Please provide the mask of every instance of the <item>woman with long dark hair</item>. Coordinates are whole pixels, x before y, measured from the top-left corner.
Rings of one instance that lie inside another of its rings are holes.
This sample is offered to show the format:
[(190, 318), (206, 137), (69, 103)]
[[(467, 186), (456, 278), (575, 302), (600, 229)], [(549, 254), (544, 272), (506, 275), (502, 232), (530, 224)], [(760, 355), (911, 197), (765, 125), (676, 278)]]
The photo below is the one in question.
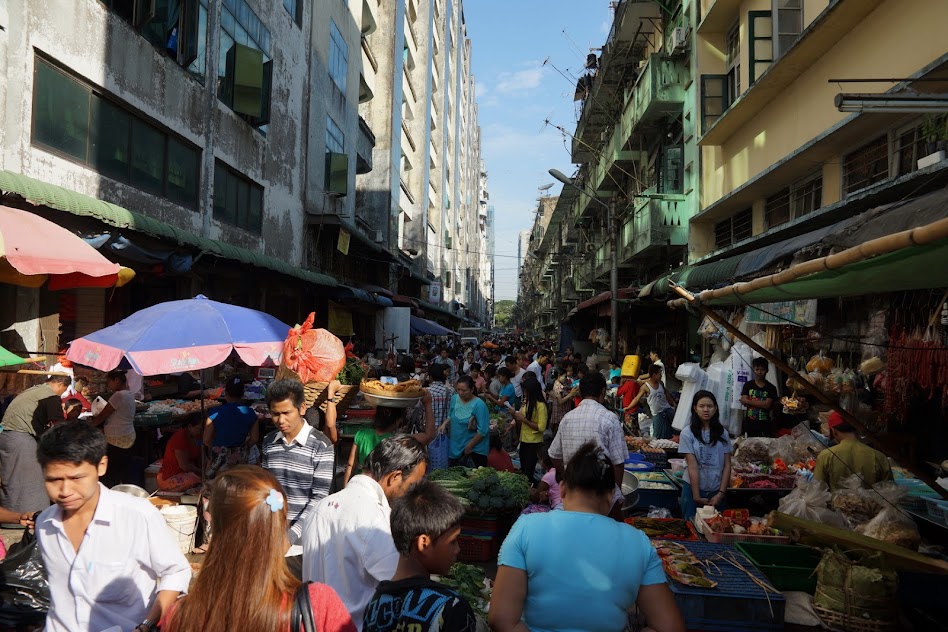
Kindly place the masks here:
[(692, 404), (691, 423), (681, 431), (679, 452), (686, 460), (681, 499), (682, 514), (685, 519), (693, 518), (698, 506), (712, 505), (723, 510), (726, 491), (730, 482), (731, 466), (731, 439), (720, 421), (716, 398), (710, 391), (702, 390), (695, 394)]
[(287, 539), (286, 496), (277, 480), (268, 471), (256, 466), (240, 465), (223, 472), (214, 480), (209, 508), (213, 537), (201, 570), (188, 595), (176, 603), (160, 627), (167, 632), (209, 632), (239, 630), (253, 630), (259, 632), (289, 632), (295, 602), (308, 600), (316, 628), (321, 631), (354, 632), (356, 627), (336, 592), (326, 584), (310, 583), (301, 590), (301, 583), (290, 571), (284, 556), (289, 546)]
[(521, 467), (521, 471), (529, 480), (532, 485), (535, 481), (535, 472), (538, 459), (538, 449), (543, 441), (543, 434), (547, 426), (548, 412), (539, 381), (534, 378), (522, 380), (523, 404), (519, 411), (511, 411), (512, 415), (520, 429), (520, 444), (519, 451)]
[[(659, 632), (684, 632), (685, 627), (656, 551), (643, 532), (607, 517), (613, 505), (616, 483), (615, 470), (603, 450), (593, 440), (581, 446), (566, 466), (560, 486), (564, 510), (523, 515), (514, 524), (499, 553), (497, 574), (488, 615), (489, 626), (496, 632), (518, 632), (529, 630), (606, 632), (625, 629), (629, 609), (636, 604), (652, 630)], [(581, 552), (577, 552), (577, 537), (582, 537)]]

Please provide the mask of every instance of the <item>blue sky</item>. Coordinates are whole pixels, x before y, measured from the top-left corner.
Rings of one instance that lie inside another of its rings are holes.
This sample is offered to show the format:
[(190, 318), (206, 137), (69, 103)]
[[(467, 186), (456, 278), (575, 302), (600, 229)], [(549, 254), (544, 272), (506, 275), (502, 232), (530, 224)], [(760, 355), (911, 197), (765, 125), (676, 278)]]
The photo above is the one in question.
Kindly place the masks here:
[[(475, 75), (481, 132), (481, 149), (488, 173), (490, 203), (495, 207), (496, 269), (495, 296), (497, 300), (516, 298), (517, 277), (516, 262), (518, 231), (532, 227), (539, 187), (555, 181), (546, 171), (555, 167), (570, 176), (574, 169), (562, 134), (544, 120), (574, 132), (576, 119), (573, 97), (575, 83), (590, 47), (601, 47), (613, 20), (608, 0), (467, 0), (464, 4), (468, 35), (472, 41), (472, 70)], [(555, 194), (561, 189), (558, 183), (550, 191)]]

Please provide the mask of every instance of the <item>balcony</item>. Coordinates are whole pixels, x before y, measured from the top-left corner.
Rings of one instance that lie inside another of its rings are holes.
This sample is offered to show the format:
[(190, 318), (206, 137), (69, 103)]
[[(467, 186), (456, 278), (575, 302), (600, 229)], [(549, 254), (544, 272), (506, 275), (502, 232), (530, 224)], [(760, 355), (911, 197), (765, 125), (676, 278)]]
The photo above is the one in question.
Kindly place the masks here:
[(594, 77), (578, 121), (573, 146), (574, 159), (587, 160), (591, 158), (589, 146), (595, 147), (601, 142), (600, 135), (612, 122), (612, 113), (616, 100), (620, 98), (621, 86), (627, 82), (648, 44), (648, 39), (656, 36), (655, 24), (661, 20), (661, 9), (658, 3), (651, 0), (623, 0), (616, 9), (611, 31), (602, 49), (598, 71)]
[(688, 70), (685, 64), (674, 59), (667, 58), (661, 53), (652, 54), (635, 82), (623, 93), (623, 109), (620, 117), (605, 145), (590, 177), (590, 187), (597, 192), (618, 190), (617, 180), (620, 173), (631, 163), (641, 158), (640, 152), (630, 150), (632, 146), (638, 147), (643, 144), (634, 141), (644, 134), (648, 127), (662, 117), (679, 115), (682, 111), (685, 91), (684, 86), (687, 82)]
[(363, 36), (367, 36), (377, 29), (378, 21), (378, 8), (379, 0), (363, 0), (362, 5), (362, 13), (361, 32)]
[(369, 101), (374, 97), (375, 87), (375, 80), (377, 68), (377, 63), (372, 54), (365, 37), (361, 38), (361, 61), (360, 74), (359, 97), (359, 103), (364, 103)]
[(362, 174), (369, 173), (372, 169), (372, 156), (376, 141), (374, 134), (364, 119), (360, 115), (359, 120), (359, 133), (357, 139), (356, 174)]
[(638, 206), (622, 226), (619, 236), (618, 258), (620, 266), (629, 263), (632, 259), (653, 254), (653, 248), (672, 246), (686, 246), (688, 238), (688, 220), (686, 197), (669, 195), (669, 199), (647, 199)]

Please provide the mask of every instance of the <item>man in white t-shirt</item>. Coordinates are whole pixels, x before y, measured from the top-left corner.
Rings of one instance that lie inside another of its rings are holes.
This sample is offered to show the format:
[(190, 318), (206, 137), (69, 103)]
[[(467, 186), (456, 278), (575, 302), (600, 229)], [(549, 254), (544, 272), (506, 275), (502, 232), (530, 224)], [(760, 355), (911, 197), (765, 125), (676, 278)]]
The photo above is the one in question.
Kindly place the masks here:
[(354, 476), (343, 490), (320, 500), (304, 525), (300, 542), (303, 550), (302, 569), (303, 581), (315, 581), (330, 585), (343, 601), (358, 629), (362, 629), (364, 611), (380, 582), (391, 580), (398, 566), (399, 556), (391, 535), (389, 501), (402, 495), (416, 482), (423, 479), (427, 470), (425, 448), (414, 438), (404, 435), (397, 435), (383, 440), (367, 457), (362, 474)]
[[(661, 382), (664, 387), (667, 387), (666, 372), (665, 367), (656, 348), (648, 351), (648, 357), (652, 366), (656, 366), (661, 368)], [(647, 371), (640, 375), (638, 382), (643, 383), (649, 380), (649, 372)]]
[(536, 359), (528, 366), (527, 371), (533, 372), (537, 377), (542, 391), (546, 391), (544, 376), (544, 369), (551, 355), (551, 352), (547, 350), (540, 350), (537, 354)]
[(521, 382), (523, 375), (527, 372), (518, 363), (515, 355), (509, 355), (505, 360), (505, 366), (511, 373), (511, 384), (513, 384), (518, 401), (522, 399), (522, 393)]

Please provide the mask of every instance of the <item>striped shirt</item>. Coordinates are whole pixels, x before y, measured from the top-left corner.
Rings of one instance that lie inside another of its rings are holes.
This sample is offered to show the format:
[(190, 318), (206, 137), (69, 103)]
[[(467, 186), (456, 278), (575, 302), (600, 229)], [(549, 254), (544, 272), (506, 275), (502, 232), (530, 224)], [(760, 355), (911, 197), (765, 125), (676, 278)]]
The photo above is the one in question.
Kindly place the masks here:
[(303, 428), (291, 442), (287, 443), (285, 436), (279, 431), (271, 433), (263, 441), (262, 466), (272, 473), (282, 486), (287, 496), (288, 506), (287, 518), (290, 529), (291, 545), (298, 542), (305, 520), (317, 502), (328, 495), (332, 484), (334, 472), (334, 448), (330, 440), (321, 432), (304, 421)]

